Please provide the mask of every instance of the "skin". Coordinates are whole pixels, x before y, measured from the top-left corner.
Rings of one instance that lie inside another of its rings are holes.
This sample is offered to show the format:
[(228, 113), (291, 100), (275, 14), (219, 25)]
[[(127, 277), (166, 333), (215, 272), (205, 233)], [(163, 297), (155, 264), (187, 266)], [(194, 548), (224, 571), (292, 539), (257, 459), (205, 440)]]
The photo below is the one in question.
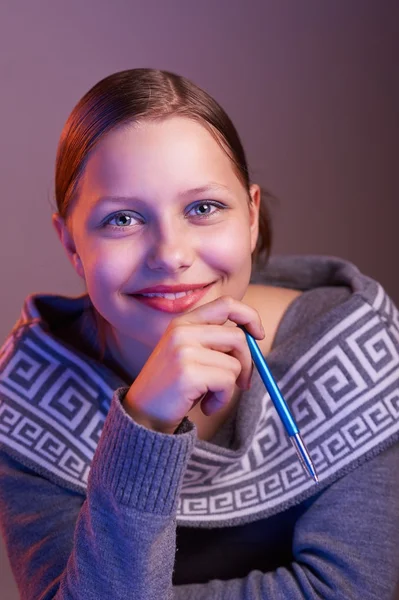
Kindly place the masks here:
[[(57, 213), (53, 217), (53, 223), (74, 269), (83, 278), (94, 306), (105, 320), (107, 344), (115, 361), (134, 381), (126, 401), (127, 411), (145, 426), (170, 433), (191, 409), (195, 414), (197, 399), (206, 395), (200, 406), (204, 414), (225, 413), (238, 388), (247, 389), (251, 373), (251, 360), (243, 332), (233, 325), (241, 322), (260, 340), (265, 339), (259, 314), (254, 305), (263, 304), (263, 289), (250, 291), (251, 257), (257, 241), (260, 198), (260, 186), (252, 185), (248, 193), (239, 179), (231, 161), (208, 130), (197, 122), (181, 117), (173, 117), (158, 122), (145, 121), (114, 130), (104, 137), (89, 158), (66, 224)], [(139, 302), (131, 295), (149, 286), (182, 284), (213, 284), (194, 309), (179, 315), (158, 311)], [(242, 301), (246, 295), (254, 301), (252, 307)], [(157, 387), (154, 382), (153, 372), (159, 374)], [(171, 409), (171, 398), (177, 399)]]

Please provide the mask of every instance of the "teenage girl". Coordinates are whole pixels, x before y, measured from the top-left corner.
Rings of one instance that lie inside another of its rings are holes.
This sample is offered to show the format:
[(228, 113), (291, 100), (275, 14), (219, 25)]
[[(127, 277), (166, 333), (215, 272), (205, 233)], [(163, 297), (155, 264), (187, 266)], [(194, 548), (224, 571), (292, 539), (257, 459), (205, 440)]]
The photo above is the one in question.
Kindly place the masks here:
[[(0, 509), (2, 530), (21, 598), (34, 600), (261, 599), (392, 599), (399, 570), (399, 405), (398, 312), (379, 284), (344, 260), (327, 257), (270, 257), (271, 229), (267, 203), (259, 186), (250, 179), (244, 151), (231, 119), (209, 95), (182, 76), (150, 69), (135, 69), (111, 75), (93, 86), (74, 108), (61, 134), (56, 163), (56, 211), (52, 220), (64, 250), (87, 292), (78, 298), (34, 294), (27, 299), (21, 317), (3, 347), (0, 357)], [(298, 423), (321, 481), (317, 486), (303, 470), (251, 360), (244, 332), (236, 325), (244, 325), (256, 339)]]

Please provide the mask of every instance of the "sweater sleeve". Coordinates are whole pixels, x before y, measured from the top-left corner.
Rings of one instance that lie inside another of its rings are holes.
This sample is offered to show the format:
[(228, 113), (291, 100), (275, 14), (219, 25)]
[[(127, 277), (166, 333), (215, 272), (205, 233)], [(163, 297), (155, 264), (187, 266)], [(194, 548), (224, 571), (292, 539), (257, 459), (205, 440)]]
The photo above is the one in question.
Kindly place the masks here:
[(118, 393), (114, 397), (91, 467), (86, 500), (79, 494), (64, 490), (46, 479), (19, 465), (4, 453), (0, 458), (0, 518), (11, 566), (21, 595), (21, 600), (73, 600), (166, 599), (173, 598), (172, 580), (176, 534), (175, 515), (182, 477), (194, 443), (194, 427), (189, 423), (174, 435), (166, 435), (150, 431), (136, 424), (124, 411)]
[(292, 544), (294, 561), (290, 564), (267, 573), (252, 571), (247, 577), (227, 581), (213, 580), (206, 584), (184, 585), (176, 588), (174, 600), (245, 600), (279, 600), (283, 598), (291, 600), (399, 600), (399, 444), (396, 444), (332, 484), (308, 502), (308, 507), (296, 523)]
[(16, 467), (16, 462), (4, 454), (0, 466), (0, 514), (11, 565), (23, 600), (119, 599), (130, 600), (263, 600), (298, 599), (393, 600), (393, 590), (399, 574), (399, 446), (395, 445), (340, 479), (311, 499), (295, 526), (292, 564), (267, 573), (254, 571), (244, 578), (172, 587), (176, 534), (176, 506), (182, 479), (194, 440), (190, 429), (172, 437), (150, 432), (135, 424), (124, 412), (118, 399), (114, 398), (93, 462), (86, 499), (76, 493), (68, 492), (25, 468)]

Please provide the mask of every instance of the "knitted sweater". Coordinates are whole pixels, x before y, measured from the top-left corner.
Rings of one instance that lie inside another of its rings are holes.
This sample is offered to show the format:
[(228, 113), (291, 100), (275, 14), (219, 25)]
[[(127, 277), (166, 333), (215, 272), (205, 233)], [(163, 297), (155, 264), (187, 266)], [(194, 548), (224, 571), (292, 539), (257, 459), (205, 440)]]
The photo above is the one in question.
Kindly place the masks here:
[(81, 323), (89, 305), (87, 297), (32, 296), (26, 301), (22, 315), (2, 349), (0, 357), (0, 520), (12, 568), (23, 599), (43, 599), (235, 600), (314, 599), (392, 599), (399, 572), (399, 319), (397, 310), (380, 285), (343, 260), (325, 257), (276, 257), (253, 275), (253, 282), (295, 288), (305, 291), (290, 305), (280, 325), (267, 361), (296, 419), (321, 481), (317, 487), (303, 470), (256, 371), (250, 389), (243, 394), (234, 413), (209, 442), (196, 439), (196, 429), (187, 418), (173, 436), (152, 432), (132, 421), (120, 403), (131, 382), (124, 381), (103, 361), (96, 360), (92, 338), (83, 336)]

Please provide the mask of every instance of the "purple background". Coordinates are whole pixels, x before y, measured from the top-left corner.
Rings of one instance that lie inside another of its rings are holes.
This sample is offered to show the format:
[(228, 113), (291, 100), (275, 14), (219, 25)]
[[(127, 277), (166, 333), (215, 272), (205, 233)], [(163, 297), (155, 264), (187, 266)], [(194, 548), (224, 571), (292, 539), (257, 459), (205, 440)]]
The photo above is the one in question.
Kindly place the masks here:
[[(2, 300), (0, 336), (3, 340), (18, 315), (25, 295), (37, 291), (76, 294), (82, 291), (81, 284), (70, 267), (51, 226), (54, 154), (60, 131), (73, 105), (97, 80), (117, 70), (145, 66), (167, 69), (187, 76), (206, 89), (226, 108), (241, 134), (252, 170), (253, 179), (271, 190), (280, 199), (274, 210), (275, 234), (274, 253), (322, 253), (347, 257), (382, 283), (398, 303), (399, 299), (399, 278), (396, 266), (398, 217), (397, 189), (399, 124), (399, 4), (393, 0), (289, 0), (200, 0), (139, 1), (117, 0), (21, 1), (3, 0), (0, 5), (0, 157), (1, 206), (0, 237)], [(2, 600), (16, 600), (18, 596), (0, 543), (0, 575)]]

